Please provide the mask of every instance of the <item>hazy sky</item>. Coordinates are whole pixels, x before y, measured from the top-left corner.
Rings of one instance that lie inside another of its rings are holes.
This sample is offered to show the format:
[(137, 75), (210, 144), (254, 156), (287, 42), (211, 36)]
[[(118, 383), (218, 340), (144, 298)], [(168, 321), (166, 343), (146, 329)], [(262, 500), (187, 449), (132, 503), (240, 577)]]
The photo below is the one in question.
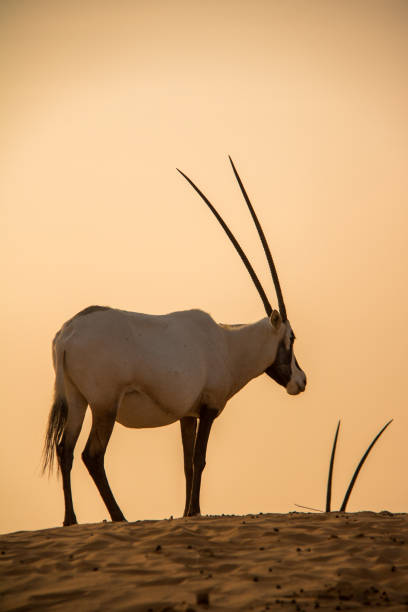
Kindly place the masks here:
[[(264, 226), (277, 264), (289, 316), (297, 337), (296, 353), (309, 378), (305, 394), (291, 398), (267, 376), (260, 376), (231, 401), (212, 430), (202, 488), (202, 513), (289, 512), (296, 503), (323, 508), (329, 455), (337, 419), (342, 418), (332, 503), (337, 509), (357, 461), (376, 432), (390, 418), (396, 419), (368, 459), (347, 509), (408, 511), (407, 324), (408, 5), (405, 1), (323, 2), (258, 0), (33, 2), (3, 0), (0, 5), (1, 100), (0, 179), (2, 286), (1, 299), (2, 419), (0, 453), (1, 494), (0, 532), (60, 525), (64, 516), (61, 481), (40, 477), (41, 449), (54, 386), (50, 347), (53, 336), (65, 320), (91, 303), (157, 314), (199, 306), (220, 322), (252, 322), (264, 316), (263, 307), (245, 269), (218, 224), (175, 168), (180, 167), (204, 189), (236, 233), (276, 304), (263, 253), (231, 171), (226, 154), (232, 155)], [(185, 505), (180, 426), (135, 431), (116, 424), (107, 452), (106, 467), (113, 491), (128, 520), (180, 516)], [(78, 443), (73, 473), (73, 496), (79, 522), (95, 522), (109, 516), (80, 458), (90, 428), (89, 414)]]

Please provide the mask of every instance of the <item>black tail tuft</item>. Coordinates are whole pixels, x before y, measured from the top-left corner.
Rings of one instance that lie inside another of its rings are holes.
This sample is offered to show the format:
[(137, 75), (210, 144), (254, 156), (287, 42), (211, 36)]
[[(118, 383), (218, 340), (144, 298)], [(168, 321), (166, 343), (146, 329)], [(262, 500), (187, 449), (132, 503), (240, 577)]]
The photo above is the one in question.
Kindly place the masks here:
[(43, 473), (45, 473), (48, 467), (49, 475), (52, 472), (57, 449), (56, 448), (61, 441), (67, 419), (68, 411), (68, 407), (65, 398), (61, 397), (56, 397), (50, 412), (44, 446), (43, 455)]

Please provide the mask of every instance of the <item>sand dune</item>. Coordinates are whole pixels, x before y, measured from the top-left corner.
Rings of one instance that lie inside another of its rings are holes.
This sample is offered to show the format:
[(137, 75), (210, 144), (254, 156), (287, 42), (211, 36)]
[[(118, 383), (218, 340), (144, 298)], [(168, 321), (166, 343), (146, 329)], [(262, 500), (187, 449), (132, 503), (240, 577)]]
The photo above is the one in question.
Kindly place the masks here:
[(119, 524), (107, 523), (82, 525), (31, 532), (18, 532), (0, 536), (0, 610), (5, 611), (15, 610), (40, 611), (48, 609), (81, 612), (101, 610), (128, 612), (190, 612), (208, 609), (216, 611), (237, 610), (341, 610), (386, 607), (393, 610), (408, 610), (408, 514), (399, 514), (362, 512), (354, 514), (307, 514), (303, 513), (205, 517)]

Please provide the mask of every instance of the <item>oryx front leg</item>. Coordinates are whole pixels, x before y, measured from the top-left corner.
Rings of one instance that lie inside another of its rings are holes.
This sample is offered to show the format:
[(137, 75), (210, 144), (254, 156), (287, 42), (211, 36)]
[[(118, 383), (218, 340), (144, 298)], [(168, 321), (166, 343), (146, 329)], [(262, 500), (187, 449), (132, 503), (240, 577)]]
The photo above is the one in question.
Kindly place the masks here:
[(113, 521), (124, 521), (126, 520), (115, 499), (109, 485), (104, 468), (104, 455), (114, 426), (116, 414), (116, 405), (114, 408), (103, 406), (91, 406), (92, 414), (92, 428), (86, 445), (82, 454), (82, 458), (88, 470), (96, 485)]
[(184, 470), (186, 482), (186, 499), (184, 512), (183, 516), (188, 516), (189, 507), (190, 507), (193, 476), (193, 459), (197, 428), (197, 419), (194, 417), (182, 417), (180, 420), (184, 459)]
[(216, 410), (205, 407), (202, 407), (200, 414), (200, 418), (198, 430), (195, 441), (193, 461), (193, 474), (191, 492), (191, 497), (188, 511), (185, 516), (194, 516), (200, 514), (200, 505), (199, 498), (202, 472), (206, 464), (206, 453), (209, 436), (213, 422), (217, 414)]

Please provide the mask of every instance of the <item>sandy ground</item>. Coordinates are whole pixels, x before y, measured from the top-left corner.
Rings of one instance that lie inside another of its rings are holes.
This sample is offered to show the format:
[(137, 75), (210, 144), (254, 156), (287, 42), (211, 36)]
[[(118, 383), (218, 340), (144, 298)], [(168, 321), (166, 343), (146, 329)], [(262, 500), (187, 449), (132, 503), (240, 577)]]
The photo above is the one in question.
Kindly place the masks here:
[(18, 532), (0, 536), (0, 610), (44, 611), (49, 609), (79, 612), (95, 611), (176, 612), (243, 610), (343, 610), (385, 607), (394, 610), (408, 610), (408, 514), (399, 514), (362, 512), (354, 514), (307, 514), (303, 513), (205, 517), (119, 524), (107, 523), (82, 525), (31, 532)]

